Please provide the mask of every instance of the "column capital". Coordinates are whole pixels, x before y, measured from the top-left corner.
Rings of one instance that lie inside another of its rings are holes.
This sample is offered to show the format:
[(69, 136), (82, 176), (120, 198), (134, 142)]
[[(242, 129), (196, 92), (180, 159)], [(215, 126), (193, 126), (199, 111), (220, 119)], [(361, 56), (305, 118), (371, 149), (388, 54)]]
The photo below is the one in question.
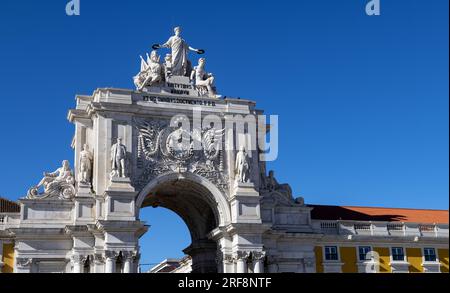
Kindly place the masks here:
[(252, 260), (259, 261), (264, 259), (266, 255), (266, 252), (264, 251), (252, 251)]
[(17, 257), (16, 260), (16, 266), (21, 269), (25, 269), (30, 267), (33, 261), (33, 259), (31, 258), (21, 257)]
[(93, 255), (94, 264), (99, 265), (103, 264), (104, 263), (106, 259), (104, 255), (100, 253), (97, 253)]
[(106, 250), (104, 253), (106, 259), (109, 259), (116, 260), (119, 255), (119, 252), (110, 250)]
[(132, 260), (136, 258), (137, 253), (134, 251), (122, 251), (122, 256), (124, 260)]
[(237, 251), (234, 256), (234, 260), (235, 259), (238, 261), (243, 260), (247, 260), (249, 257), (250, 256), (250, 252), (246, 251)]
[(86, 262), (87, 258), (87, 256), (78, 254), (76, 254), (71, 256), (71, 260), (73, 263), (80, 264), (84, 264)]

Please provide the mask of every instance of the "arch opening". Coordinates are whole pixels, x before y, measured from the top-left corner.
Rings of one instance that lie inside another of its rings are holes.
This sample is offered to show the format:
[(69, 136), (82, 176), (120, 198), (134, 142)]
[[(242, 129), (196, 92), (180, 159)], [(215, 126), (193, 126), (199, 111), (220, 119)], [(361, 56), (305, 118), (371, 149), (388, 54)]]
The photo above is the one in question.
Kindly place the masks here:
[[(190, 256), (192, 261), (192, 272), (199, 273), (217, 272), (217, 265), (216, 261), (217, 249), (217, 243), (208, 238), (209, 233), (220, 225), (223, 220), (223, 212), (220, 211), (220, 203), (217, 202), (216, 198), (208, 188), (196, 181), (185, 178), (173, 178), (169, 177), (164, 180), (158, 180), (158, 184), (150, 183), (138, 196), (137, 201), (137, 212), (139, 218), (139, 209), (147, 207), (162, 207), (170, 210), (177, 214), (185, 223), (189, 231), (191, 239), (191, 244), (182, 251), (186, 254)], [(159, 223), (148, 223), (153, 226)]]

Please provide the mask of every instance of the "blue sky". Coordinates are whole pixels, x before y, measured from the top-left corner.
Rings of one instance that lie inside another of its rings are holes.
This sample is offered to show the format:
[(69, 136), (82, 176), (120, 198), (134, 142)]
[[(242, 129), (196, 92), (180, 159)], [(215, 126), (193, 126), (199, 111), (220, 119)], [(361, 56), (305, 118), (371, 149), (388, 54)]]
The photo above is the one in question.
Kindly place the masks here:
[[(278, 160), (269, 164), (280, 182), (290, 182), (296, 196), (305, 196), (306, 203), (447, 209), (449, 204), (448, 159), (448, 0), (381, 0), (381, 17), (370, 17), (365, 14), (365, 0), (237, 1), (232, 0), (203, 2), (181, 1), (131, 1), (81, 0), (81, 16), (69, 17), (64, 14), (67, 1), (1, 0), (0, 9), (0, 123), (2, 163), (0, 195), (12, 199), (24, 196), (28, 187), (37, 183), (44, 171), (53, 171), (65, 158), (74, 159), (70, 145), (74, 128), (66, 119), (67, 110), (75, 106), (74, 95), (90, 94), (98, 87), (133, 88), (132, 77), (139, 69), (139, 55), (149, 51), (151, 44), (164, 42), (172, 33), (173, 26), (182, 25), (184, 38), (194, 47), (206, 49), (207, 69), (215, 74), (218, 89), (223, 95), (253, 99), (267, 114), (279, 114), (280, 148)], [(153, 226), (143, 239), (143, 262), (156, 262), (166, 257), (181, 256), (180, 250), (190, 243), (187, 229), (181, 219), (169, 211), (148, 208), (143, 217)]]

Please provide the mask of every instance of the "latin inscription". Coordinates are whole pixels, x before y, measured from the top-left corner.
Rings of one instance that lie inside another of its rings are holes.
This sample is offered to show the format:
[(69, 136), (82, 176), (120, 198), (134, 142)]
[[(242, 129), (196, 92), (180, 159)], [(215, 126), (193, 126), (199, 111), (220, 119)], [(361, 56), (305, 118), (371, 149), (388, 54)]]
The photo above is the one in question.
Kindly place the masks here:
[(143, 97), (143, 101), (147, 102), (160, 103), (160, 102), (165, 103), (186, 104), (192, 105), (207, 106), (212, 106), (212, 107), (216, 106), (216, 105), (215, 101), (201, 100), (195, 100), (179, 98), (165, 97), (154, 96), (144, 95)]

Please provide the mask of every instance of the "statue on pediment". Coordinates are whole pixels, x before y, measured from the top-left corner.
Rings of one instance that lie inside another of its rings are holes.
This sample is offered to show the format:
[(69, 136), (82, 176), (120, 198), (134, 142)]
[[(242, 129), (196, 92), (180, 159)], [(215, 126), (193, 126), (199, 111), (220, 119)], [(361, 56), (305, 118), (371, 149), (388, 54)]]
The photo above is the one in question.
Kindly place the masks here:
[(191, 73), (190, 79), (195, 85), (198, 91), (200, 96), (208, 95), (210, 97), (216, 97), (216, 91), (214, 85), (214, 77), (211, 73), (207, 73), (205, 69), (205, 62), (206, 62), (205, 58), (200, 58), (198, 61), (198, 65), (194, 67)]
[(274, 175), (274, 171), (270, 169), (268, 176), (264, 178), (262, 189), (267, 191), (270, 192), (277, 192), (284, 195), (285, 197), (289, 199), (293, 199), (292, 194), (292, 190), (289, 184), (279, 184)]
[(140, 55), (141, 61), (141, 69), (139, 73), (133, 78), (137, 89), (140, 90), (147, 86), (151, 86), (158, 83), (162, 81), (164, 76), (164, 69), (162, 64), (160, 64), (160, 57), (154, 49), (149, 56), (147, 53), (147, 61)]
[(192, 67), (188, 57), (189, 50), (195, 52), (202, 55), (205, 51), (201, 49), (197, 49), (190, 47), (187, 43), (181, 36), (181, 27), (174, 27), (174, 35), (170, 37), (168, 41), (162, 45), (156, 44), (151, 47), (155, 50), (161, 48), (171, 48), (171, 74), (175, 76), (189, 76)]
[[(54, 197), (58, 197), (62, 199), (69, 199), (75, 195), (74, 181), (73, 173), (67, 160), (62, 161), (62, 166), (53, 172), (48, 173), (44, 171), (44, 176), (39, 183), (35, 186), (29, 189), (27, 196), (27, 198), (34, 199), (47, 198)], [(39, 190), (42, 186), (45, 190), (41, 193), (39, 193)]]

